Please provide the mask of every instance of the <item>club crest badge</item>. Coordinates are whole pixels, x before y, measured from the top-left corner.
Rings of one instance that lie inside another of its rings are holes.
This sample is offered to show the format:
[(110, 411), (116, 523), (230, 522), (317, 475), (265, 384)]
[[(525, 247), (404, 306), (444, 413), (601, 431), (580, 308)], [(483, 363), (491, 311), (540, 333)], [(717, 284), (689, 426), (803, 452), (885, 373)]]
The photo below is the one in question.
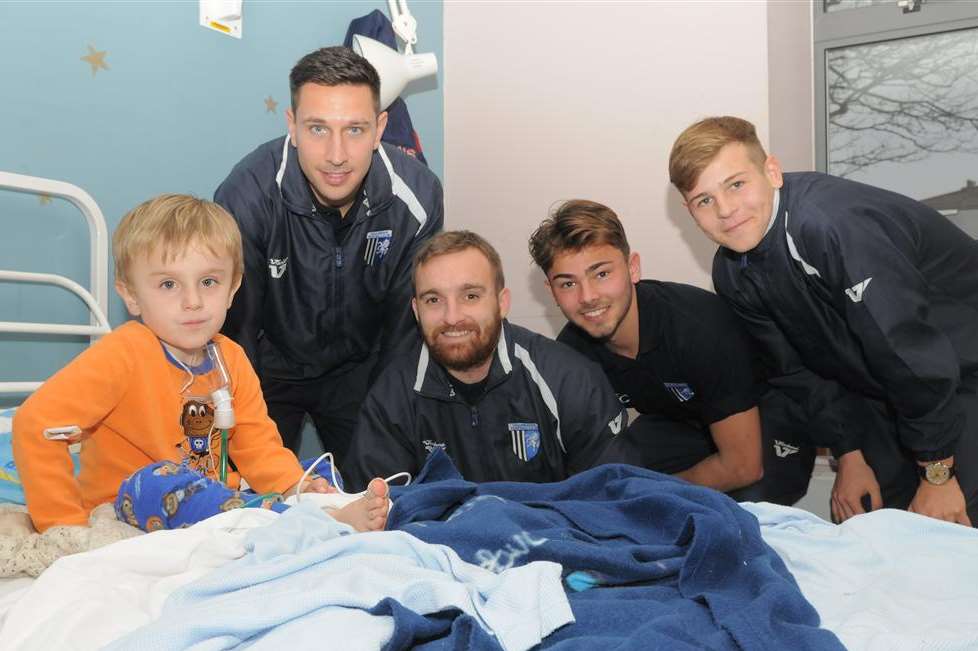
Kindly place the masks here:
[(531, 460), (536, 456), (540, 449), (541, 443), (541, 436), (538, 423), (510, 423), (507, 425), (511, 435), (512, 447), (513, 453), (521, 460), (525, 462)]
[(675, 398), (681, 402), (685, 402), (690, 400), (696, 395), (688, 384), (684, 383), (669, 383), (667, 382), (663, 384), (667, 390), (674, 395)]
[(388, 252), (392, 242), (392, 230), (369, 231), (366, 236), (366, 244), (364, 254), (364, 260), (367, 266), (371, 266), (382, 261)]

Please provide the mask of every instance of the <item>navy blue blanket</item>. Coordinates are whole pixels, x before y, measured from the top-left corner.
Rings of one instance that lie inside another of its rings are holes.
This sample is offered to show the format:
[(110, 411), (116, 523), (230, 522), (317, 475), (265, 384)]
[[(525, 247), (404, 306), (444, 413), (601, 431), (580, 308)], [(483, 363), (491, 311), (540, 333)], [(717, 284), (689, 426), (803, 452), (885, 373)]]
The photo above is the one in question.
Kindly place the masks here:
[[(436, 449), (412, 486), (396, 490), (388, 528), (404, 530), (427, 542), (449, 545), (465, 560), (496, 571), (538, 560), (561, 562), (565, 584), (576, 621), (546, 638), (541, 648), (572, 649), (734, 649), (757, 650), (845, 649), (832, 632), (819, 628), (819, 618), (776, 553), (762, 541), (757, 520), (727, 496), (658, 473), (626, 465), (605, 465), (551, 485), (507, 482), (476, 484), (462, 480), (448, 457)], [(396, 602), (384, 601), (374, 611), (395, 616), (395, 636), (388, 648), (403, 648), (413, 644), (423, 649), (497, 648), (495, 642), (463, 616), (422, 617), (404, 610)]]

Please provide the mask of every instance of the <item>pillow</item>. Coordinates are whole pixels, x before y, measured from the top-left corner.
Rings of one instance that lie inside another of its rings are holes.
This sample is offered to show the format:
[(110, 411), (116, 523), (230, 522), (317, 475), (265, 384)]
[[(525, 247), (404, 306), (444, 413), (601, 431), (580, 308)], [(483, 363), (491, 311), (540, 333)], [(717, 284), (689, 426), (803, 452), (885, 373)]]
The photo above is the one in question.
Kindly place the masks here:
[[(21, 483), (15, 465), (12, 448), (12, 421), (17, 407), (0, 410), (0, 503), (7, 503), (24, 504), (25, 500)], [(74, 451), (71, 455), (74, 466), (76, 476), (80, 468), (79, 457)]]

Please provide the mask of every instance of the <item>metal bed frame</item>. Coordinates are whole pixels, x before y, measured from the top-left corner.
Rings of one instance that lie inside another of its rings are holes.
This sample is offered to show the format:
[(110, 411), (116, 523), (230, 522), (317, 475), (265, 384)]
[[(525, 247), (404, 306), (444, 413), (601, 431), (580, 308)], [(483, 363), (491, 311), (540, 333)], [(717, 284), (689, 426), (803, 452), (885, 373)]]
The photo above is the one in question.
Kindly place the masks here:
[[(73, 204), (83, 215), (88, 225), (90, 238), (90, 290), (67, 277), (55, 274), (0, 270), (0, 282), (19, 282), (52, 285), (67, 289), (83, 300), (90, 312), (90, 321), (88, 325), (18, 322), (0, 321), (0, 332), (63, 335), (85, 335), (90, 337), (90, 343), (94, 343), (101, 336), (110, 332), (111, 328), (106, 316), (108, 305), (108, 232), (104, 216), (91, 195), (75, 185), (60, 181), (0, 171), (0, 190), (62, 198)], [(39, 387), (42, 382), (0, 382), (0, 394), (17, 394), (30, 393)]]

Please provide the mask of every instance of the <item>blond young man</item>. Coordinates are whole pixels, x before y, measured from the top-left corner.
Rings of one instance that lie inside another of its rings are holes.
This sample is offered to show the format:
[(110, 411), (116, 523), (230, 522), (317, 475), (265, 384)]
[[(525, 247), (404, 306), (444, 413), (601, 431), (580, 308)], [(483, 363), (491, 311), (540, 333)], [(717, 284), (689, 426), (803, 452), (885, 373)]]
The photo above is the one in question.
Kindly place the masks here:
[(947, 521), (970, 524), (978, 521), (978, 285), (978, 244), (937, 212), (903, 195), (819, 173), (783, 173), (778, 159), (765, 153), (750, 122), (734, 117), (705, 118), (686, 129), (674, 143), (669, 162), (670, 177), (700, 229), (720, 247), (714, 259), (713, 278), (716, 289), (740, 315), (760, 345), (769, 379), (804, 408), (808, 434), (815, 444), (831, 447), (840, 464), (830, 505), (837, 521), (881, 506), (903, 508)]
[[(240, 472), (227, 475), (227, 485), (235, 489), (243, 476), (258, 493), (294, 493), (304, 472), (293, 453), (284, 447), (274, 423), (269, 419), (257, 379), (240, 346), (218, 334), (242, 276), (241, 236), (233, 219), (219, 205), (184, 195), (162, 195), (138, 206), (124, 217), (113, 236), (116, 288), (134, 318), (87, 349), (46, 382), (17, 410), (13, 425), (13, 450), (31, 518), (38, 532), (56, 525), (87, 525), (92, 508), (116, 499), (122, 481), (141, 468), (162, 462), (158, 476), (190, 471), (209, 481), (217, 478), (222, 437), (212, 426), (198, 431), (194, 424), (213, 416), (214, 405), (206, 403), (210, 387), (203, 387), (214, 366), (203, 351), (211, 341), (219, 347), (228, 376), (235, 423), (228, 433), (227, 452)], [(336, 518), (362, 530), (384, 528), (388, 501), (378, 495), (335, 511)], [(80, 474), (75, 479), (68, 449), (68, 440), (82, 440)], [(302, 491), (335, 492), (325, 480), (318, 477), (302, 487)], [(186, 491), (171, 497), (173, 512), (190, 493)], [(243, 505), (240, 496), (234, 495), (220, 509)], [(378, 484), (371, 486), (385, 496), (387, 490)]]
[(613, 210), (597, 202), (575, 199), (559, 205), (531, 236), (529, 246), (532, 258), (545, 274), (548, 288), (568, 321), (557, 338), (600, 364), (623, 403), (641, 414), (614, 443), (619, 460), (677, 476), (727, 493), (740, 500), (794, 503), (805, 494), (814, 458), (812, 447), (800, 445), (779, 421), (784, 412), (780, 396), (755, 383), (752, 345), (739, 320), (720, 297), (691, 285), (642, 279), (639, 254), (630, 249), (623, 226)]
[(627, 416), (599, 367), (563, 345), (506, 321), (511, 301), (498, 253), (485, 239), (470, 231), (449, 231), (434, 236), (420, 248), (414, 259), (415, 296), (412, 304), (424, 341), (385, 370), (365, 400), (352, 450), (353, 467), (344, 469), (354, 487), (362, 485), (374, 473), (406, 471), (416, 475), (431, 452), (441, 448), (452, 460), (463, 477), (471, 481), (559, 481), (599, 463), (608, 445), (627, 425)]

